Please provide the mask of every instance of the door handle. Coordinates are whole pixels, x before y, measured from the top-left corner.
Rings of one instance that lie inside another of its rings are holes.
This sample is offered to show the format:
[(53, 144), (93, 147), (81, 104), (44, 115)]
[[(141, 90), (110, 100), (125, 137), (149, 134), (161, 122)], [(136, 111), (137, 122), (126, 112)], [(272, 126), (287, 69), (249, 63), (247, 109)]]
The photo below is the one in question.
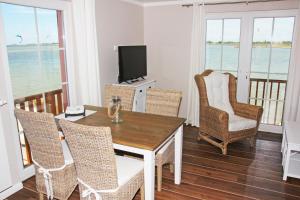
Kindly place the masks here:
[(2, 107), (6, 105), (7, 103), (8, 102), (4, 100), (0, 100), (0, 107)]

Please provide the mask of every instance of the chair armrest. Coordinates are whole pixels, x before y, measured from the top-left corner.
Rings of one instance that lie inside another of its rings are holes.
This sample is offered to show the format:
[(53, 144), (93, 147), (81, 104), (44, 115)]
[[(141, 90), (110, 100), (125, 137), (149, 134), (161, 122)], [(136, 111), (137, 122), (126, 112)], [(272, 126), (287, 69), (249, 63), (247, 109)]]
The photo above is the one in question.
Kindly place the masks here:
[(249, 104), (240, 103), (236, 103), (234, 107), (234, 110), (235, 114), (243, 117), (251, 119), (256, 120), (259, 122), (261, 118), (263, 112), (263, 108), (262, 107)]
[[(206, 126), (211, 128), (217, 131), (222, 132), (229, 130), (228, 129), (228, 123), (229, 117), (228, 113), (222, 110), (209, 106), (205, 107), (204, 107), (203, 111), (200, 111), (204, 114), (203, 115), (201, 118), (200, 123), (206, 123), (205, 124)], [(200, 125), (201, 128), (201, 124)]]

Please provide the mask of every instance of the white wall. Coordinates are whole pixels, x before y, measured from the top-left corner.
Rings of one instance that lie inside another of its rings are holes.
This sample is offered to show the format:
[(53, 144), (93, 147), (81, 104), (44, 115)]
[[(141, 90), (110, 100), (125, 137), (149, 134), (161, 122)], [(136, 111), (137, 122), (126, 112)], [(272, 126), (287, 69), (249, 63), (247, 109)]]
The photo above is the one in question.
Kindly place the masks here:
[[(144, 12), (144, 40), (148, 47), (148, 63), (149, 77), (157, 80), (157, 86), (165, 88), (172, 88), (184, 91), (183, 92), (183, 100), (179, 116), (186, 117), (187, 107), (188, 81), (190, 54), (190, 48), (192, 25), (192, 7), (188, 8), (177, 5), (169, 5), (167, 6), (161, 6), (145, 7)], [(285, 9), (291, 9), (298, 8), (299, 0), (288, 0), (284, 1), (267, 3), (253, 3), (248, 5), (244, 4), (228, 5), (221, 5), (207, 6), (207, 12), (224, 12), (251, 11)]]
[(191, 9), (183, 8), (180, 6), (161, 6), (159, 7), (146, 7), (144, 11), (144, 37), (148, 52), (148, 65), (149, 77), (157, 80), (157, 86), (162, 88), (175, 89), (183, 91), (183, 98), (180, 111), (180, 116), (185, 116), (187, 104), (188, 78), (189, 70), (190, 47), (192, 24), (192, 14)]
[(102, 92), (103, 95), (103, 88), (106, 84), (113, 83), (117, 83), (118, 71), (118, 63), (117, 53), (114, 49), (114, 45), (127, 45), (144, 44), (144, 30), (143, 11), (143, 7), (118, 0), (96, 0), (96, 20), (98, 39), (99, 54), (100, 64), (100, 76)]

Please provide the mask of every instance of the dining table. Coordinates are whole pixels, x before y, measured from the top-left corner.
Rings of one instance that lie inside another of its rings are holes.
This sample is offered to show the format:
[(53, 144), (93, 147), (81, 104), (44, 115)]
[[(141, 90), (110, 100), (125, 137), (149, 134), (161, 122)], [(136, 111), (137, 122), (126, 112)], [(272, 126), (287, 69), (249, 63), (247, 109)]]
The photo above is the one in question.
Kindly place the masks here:
[(155, 157), (158, 151), (167, 143), (171, 140), (175, 140), (175, 144), (174, 175), (174, 184), (181, 184), (182, 158), (183, 127), (185, 120), (184, 118), (164, 116), (138, 112), (126, 111), (121, 111), (121, 117), (123, 121), (120, 123), (113, 123), (110, 117), (108, 117), (107, 108), (88, 105), (84, 108), (92, 113), (73, 122), (75, 123), (90, 126), (101, 126), (110, 127), (111, 131), (114, 149), (133, 154), (137, 154), (143, 157), (144, 163), (144, 174), (145, 196), (145, 200), (155, 200)]

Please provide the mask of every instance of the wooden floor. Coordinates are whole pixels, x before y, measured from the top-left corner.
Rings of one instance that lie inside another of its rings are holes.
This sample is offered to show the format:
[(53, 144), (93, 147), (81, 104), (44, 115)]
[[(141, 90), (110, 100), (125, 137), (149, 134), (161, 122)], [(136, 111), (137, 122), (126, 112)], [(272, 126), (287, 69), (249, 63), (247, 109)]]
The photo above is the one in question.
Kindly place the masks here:
[[(182, 181), (182, 185), (174, 185), (173, 175), (166, 169), (164, 169), (163, 176), (163, 192), (156, 192), (156, 200), (182, 200), (196, 200), (200, 199), (213, 200), (219, 200), (228, 199), (232, 200), (243, 199), (254, 199), (275, 200), (290, 199), (288, 200), (300, 199), (300, 180), (289, 178), (287, 182), (282, 182), (281, 151), (280, 153), (281, 143), (280, 135), (264, 133), (260, 133), (256, 144), (256, 148), (251, 149), (247, 141), (239, 142), (229, 145), (228, 156), (223, 156), (220, 150), (203, 141), (199, 142), (196, 141), (197, 129), (190, 127), (185, 127), (184, 132), (183, 166)], [(11, 200), (31, 200), (37, 197), (35, 186), (34, 177), (24, 182), (24, 189), (23, 189), (7, 199)], [(76, 189), (69, 200), (75, 200), (79, 199), (78, 189)], [(134, 200), (140, 199), (138, 193)]]

